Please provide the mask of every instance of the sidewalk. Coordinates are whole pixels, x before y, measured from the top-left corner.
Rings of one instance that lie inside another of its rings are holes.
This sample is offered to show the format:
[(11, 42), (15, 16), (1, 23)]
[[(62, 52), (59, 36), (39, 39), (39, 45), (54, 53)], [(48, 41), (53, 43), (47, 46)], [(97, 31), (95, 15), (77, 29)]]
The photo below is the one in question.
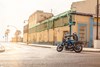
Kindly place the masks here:
[[(34, 46), (34, 47), (42, 47), (42, 48), (56, 48), (57, 46), (53, 46), (53, 45), (43, 45), (43, 44), (28, 44), (29, 46)], [(83, 48), (83, 50), (84, 52), (100, 52), (100, 49), (95, 49), (95, 48)], [(25, 43), (24, 43), (25, 44)], [(26, 45), (27, 45), (27, 44)]]
[(100, 52), (100, 49), (90, 48), (83, 48), (83, 51), (86, 52)]
[(29, 46), (41, 47), (46, 48), (56, 48), (58, 46), (49, 45), (37, 44), (29, 44)]

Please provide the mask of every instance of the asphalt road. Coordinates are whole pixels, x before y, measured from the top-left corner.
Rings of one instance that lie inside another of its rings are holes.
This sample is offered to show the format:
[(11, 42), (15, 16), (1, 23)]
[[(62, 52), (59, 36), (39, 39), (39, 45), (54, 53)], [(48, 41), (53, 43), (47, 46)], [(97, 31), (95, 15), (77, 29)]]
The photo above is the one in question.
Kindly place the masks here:
[(5, 47), (5, 52), (0, 52), (0, 67), (100, 67), (100, 53), (90, 52), (84, 52), (78, 53), (67, 51), (57, 52), (55, 48), (49, 48), (37, 47), (24, 45), (17, 43), (2, 43)]

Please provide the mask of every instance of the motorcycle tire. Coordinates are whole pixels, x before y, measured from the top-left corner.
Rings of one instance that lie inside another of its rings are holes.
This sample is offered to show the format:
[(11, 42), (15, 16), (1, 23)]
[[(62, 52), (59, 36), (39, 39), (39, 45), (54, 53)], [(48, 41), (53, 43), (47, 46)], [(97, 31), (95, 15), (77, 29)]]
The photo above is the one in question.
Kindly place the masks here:
[(59, 45), (58, 45), (56, 50), (59, 52), (61, 52), (63, 50), (63, 46)]
[(80, 53), (81, 52), (83, 48), (82, 44), (78, 43), (76, 43), (74, 47), (74, 51), (77, 53)]

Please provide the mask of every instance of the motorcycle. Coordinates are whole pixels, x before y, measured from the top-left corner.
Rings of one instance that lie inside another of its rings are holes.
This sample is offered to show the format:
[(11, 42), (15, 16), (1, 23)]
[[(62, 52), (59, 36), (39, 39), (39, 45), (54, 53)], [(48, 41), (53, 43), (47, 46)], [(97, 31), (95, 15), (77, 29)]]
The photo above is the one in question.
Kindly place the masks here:
[[(65, 36), (61, 44), (57, 44), (57, 51), (60, 52), (65, 48), (65, 50), (75, 51), (76, 53), (80, 53), (81, 52), (83, 48), (82, 44), (84, 44), (80, 41), (78, 41), (78, 36), (77, 35), (73, 33), (73, 35), (69, 35)], [(73, 41), (72, 39), (73, 37)], [(71, 39), (71, 37), (72, 37), (72, 38)]]

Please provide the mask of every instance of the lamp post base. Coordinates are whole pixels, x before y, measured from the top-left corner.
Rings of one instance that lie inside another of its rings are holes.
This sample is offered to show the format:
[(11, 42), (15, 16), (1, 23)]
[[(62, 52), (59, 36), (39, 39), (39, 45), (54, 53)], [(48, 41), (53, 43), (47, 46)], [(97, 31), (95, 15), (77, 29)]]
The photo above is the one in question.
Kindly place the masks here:
[(100, 40), (94, 40), (94, 48), (99, 49), (100, 49)]

